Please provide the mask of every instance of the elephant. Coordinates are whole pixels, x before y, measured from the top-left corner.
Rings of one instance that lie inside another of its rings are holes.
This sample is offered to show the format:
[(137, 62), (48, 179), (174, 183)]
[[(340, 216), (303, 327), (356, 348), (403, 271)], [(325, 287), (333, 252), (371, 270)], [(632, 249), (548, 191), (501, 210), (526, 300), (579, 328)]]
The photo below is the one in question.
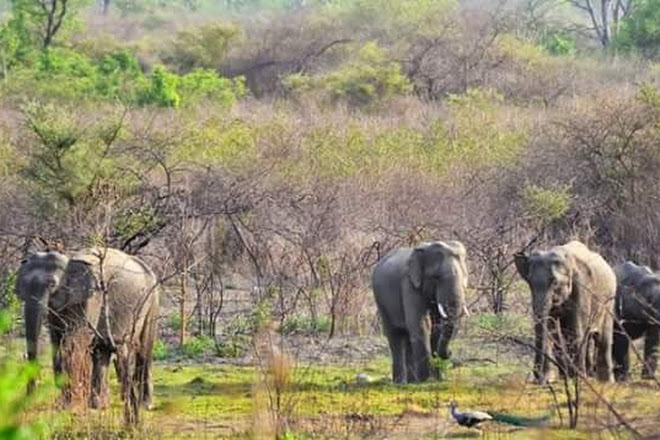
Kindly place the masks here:
[(398, 248), (383, 257), (374, 267), (372, 275), (372, 288), (392, 357), (392, 378), (395, 383), (411, 383), (425, 381), (431, 377), (431, 358), (433, 354), (447, 360), (451, 355), (448, 345), (456, 333), (460, 317), (468, 314), (465, 297), (468, 279), (465, 247), (458, 241), (436, 241), (421, 244), (414, 248)]
[[(579, 374), (586, 374), (592, 369), (594, 360), (597, 378), (601, 381), (613, 382), (612, 347), (614, 316), (614, 301), (616, 290), (616, 277), (613, 270), (603, 258), (579, 241), (572, 241), (545, 251), (537, 250), (528, 255), (521, 253), (515, 254), (514, 261), (518, 272), (531, 288), (533, 316), (535, 324), (535, 356), (533, 373), (536, 384), (546, 384), (550, 360), (552, 354), (548, 342), (552, 340), (556, 364), (562, 377), (574, 377)], [(589, 348), (593, 345), (594, 354)]]
[(615, 324), (613, 341), (614, 371), (616, 381), (624, 381), (628, 379), (630, 366), (629, 355), (630, 341), (644, 337), (644, 364), (642, 370), (642, 379), (650, 379), (654, 377), (657, 366), (657, 353), (660, 340), (660, 275), (654, 273), (650, 268), (628, 261), (615, 266), (615, 272), (617, 276), (616, 313), (617, 320)]
[[(112, 248), (88, 248), (75, 253), (69, 257), (57, 251), (38, 252), (29, 256), (21, 265), (18, 273), (16, 291), (24, 305), (28, 360), (36, 361), (42, 322), (46, 316), (53, 349), (53, 369), (56, 376), (63, 372), (61, 345), (68, 332), (82, 325), (91, 329), (93, 335), (91, 348), (92, 363), (90, 400), (90, 406), (97, 408), (106, 406), (107, 388), (106, 372), (113, 352), (117, 357), (116, 365), (122, 382), (136, 384), (126, 390), (122, 385), (122, 396), (132, 407), (136, 415), (138, 403), (150, 408), (152, 401), (151, 360), (156, 334), (156, 322), (159, 306), (158, 278), (141, 259)], [(134, 380), (125, 382), (128, 377)]]

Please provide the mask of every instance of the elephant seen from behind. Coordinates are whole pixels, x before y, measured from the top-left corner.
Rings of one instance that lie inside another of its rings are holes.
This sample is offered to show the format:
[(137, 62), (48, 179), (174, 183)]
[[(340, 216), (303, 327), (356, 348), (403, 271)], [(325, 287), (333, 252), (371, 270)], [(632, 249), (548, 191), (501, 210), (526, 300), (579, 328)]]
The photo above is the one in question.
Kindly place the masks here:
[(652, 272), (650, 268), (629, 261), (615, 266), (617, 281), (616, 310), (617, 321), (614, 332), (614, 373), (617, 381), (624, 381), (628, 379), (630, 367), (630, 341), (644, 337), (644, 364), (642, 368), (642, 379), (649, 379), (654, 377), (657, 366), (657, 353), (660, 340), (660, 275)]
[(595, 350), (595, 364), (598, 380), (613, 382), (612, 361), (612, 344), (614, 317), (614, 299), (616, 291), (616, 278), (612, 269), (600, 255), (588, 249), (586, 245), (577, 240), (544, 251), (536, 250), (529, 255), (516, 254), (515, 263), (518, 272), (531, 288), (535, 336), (534, 378), (537, 383), (542, 384), (546, 382), (549, 369), (549, 359), (553, 356), (561, 374), (573, 377), (577, 374), (586, 374), (591, 370), (593, 359), (589, 348), (593, 343)]
[(24, 303), (28, 359), (33, 361), (37, 358), (39, 336), (43, 321), (47, 319), (53, 351), (53, 368), (56, 375), (69, 372), (64, 370), (61, 348), (64, 338), (74, 330), (87, 328), (91, 333), (92, 370), (91, 375), (90, 406), (97, 408), (106, 405), (107, 389), (106, 371), (113, 353), (117, 355), (117, 366), (122, 385), (122, 394), (127, 405), (126, 412), (127, 421), (133, 423), (137, 417), (139, 403), (150, 407), (152, 396), (151, 365), (153, 347), (156, 336), (156, 322), (159, 305), (158, 279), (152, 271), (141, 259), (110, 248), (89, 248), (69, 256), (54, 251), (40, 252), (30, 255), (21, 265), (17, 279), (17, 293)]
[(432, 375), (430, 362), (433, 354), (445, 359), (450, 357), (449, 343), (455, 334), (461, 317), (467, 313), (465, 294), (468, 279), (465, 247), (458, 241), (435, 241), (421, 244), (414, 248), (399, 248), (389, 253), (378, 262), (372, 273), (372, 287), (385, 334), (388, 340), (392, 358), (392, 376), (395, 383), (412, 383), (426, 380)]

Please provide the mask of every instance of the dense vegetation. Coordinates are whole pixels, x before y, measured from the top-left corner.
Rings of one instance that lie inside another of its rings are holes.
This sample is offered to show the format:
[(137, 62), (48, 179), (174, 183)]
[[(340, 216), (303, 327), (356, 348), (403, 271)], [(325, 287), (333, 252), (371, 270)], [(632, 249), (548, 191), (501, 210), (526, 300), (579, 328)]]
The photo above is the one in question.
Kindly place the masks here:
[[(660, 2), (653, 0), (606, 2), (609, 14), (587, 13), (582, 1), (457, 2), (452, 0), (244, 0), (106, 0), (100, 5), (77, 0), (17, 0), (0, 2), (0, 302), (18, 316), (13, 284), (19, 260), (46, 241), (72, 249), (100, 243), (145, 256), (165, 282), (167, 300), (156, 357), (169, 358), (177, 341), (179, 353), (192, 357), (205, 353), (240, 357), (264, 322), (275, 321), (283, 334), (327, 332), (331, 337), (373, 331), (374, 313), (367, 281), (373, 263), (392, 248), (434, 238), (459, 239), (469, 248), (471, 306), (482, 312), (528, 312), (526, 296), (518, 294), (511, 256), (519, 250), (578, 237), (614, 263), (629, 258), (658, 269), (660, 209), (660, 100), (657, 58), (660, 39)], [(249, 291), (250, 310), (220, 321), (227, 292)]]

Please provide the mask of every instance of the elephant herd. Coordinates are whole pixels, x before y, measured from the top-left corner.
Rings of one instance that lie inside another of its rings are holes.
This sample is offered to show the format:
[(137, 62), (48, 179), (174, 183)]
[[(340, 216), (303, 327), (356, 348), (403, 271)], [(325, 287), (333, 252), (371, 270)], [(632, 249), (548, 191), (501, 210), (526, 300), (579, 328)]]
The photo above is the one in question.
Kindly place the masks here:
[[(605, 382), (627, 380), (629, 373), (630, 341), (644, 337), (644, 355), (643, 378), (654, 378), (657, 362), (657, 350), (660, 339), (660, 275), (643, 266), (628, 261), (613, 268), (599, 255), (578, 240), (545, 250), (537, 250), (528, 255), (521, 253), (514, 255), (517, 272), (530, 288), (535, 338), (534, 379), (539, 385), (547, 382), (550, 363), (557, 366), (561, 376), (592, 375)], [(450, 357), (449, 343), (454, 336), (461, 318), (468, 315), (465, 296), (468, 278), (465, 247), (458, 241), (438, 241), (419, 245), (414, 248), (400, 248), (389, 253), (375, 265), (372, 275), (372, 288), (392, 357), (392, 378), (395, 383), (418, 382), (426, 380), (434, 374), (430, 363), (433, 355), (446, 360)]]
[[(159, 306), (159, 283), (153, 271), (140, 259), (115, 249), (91, 248), (68, 255), (55, 251), (33, 253), (21, 263), (15, 288), (24, 305), (28, 360), (37, 360), (42, 322), (46, 321), (50, 331), (55, 375), (64, 372), (62, 342), (73, 330), (82, 329), (92, 335), (89, 350), (91, 369), (90, 406), (97, 408), (107, 405), (107, 370), (112, 354), (116, 355), (115, 367), (122, 386), (126, 417), (137, 419), (139, 405), (150, 407), (152, 397), (151, 360), (157, 334), (156, 323)], [(602, 257), (576, 240), (544, 251), (537, 250), (528, 255), (516, 254), (514, 259), (517, 271), (530, 288), (535, 331), (534, 378), (539, 384), (546, 381), (551, 359), (562, 375), (595, 374), (601, 381), (626, 380), (629, 372), (629, 348), (631, 340), (645, 337), (643, 378), (651, 378), (655, 374), (660, 333), (660, 275), (628, 261), (612, 269)], [(449, 343), (455, 335), (462, 317), (469, 315), (465, 295), (468, 284), (467, 251), (459, 241), (437, 241), (394, 250), (381, 259), (372, 270), (372, 286), (377, 306), (392, 355), (392, 376), (395, 383), (419, 382), (433, 377), (432, 359), (435, 355), (446, 360), (450, 356)]]

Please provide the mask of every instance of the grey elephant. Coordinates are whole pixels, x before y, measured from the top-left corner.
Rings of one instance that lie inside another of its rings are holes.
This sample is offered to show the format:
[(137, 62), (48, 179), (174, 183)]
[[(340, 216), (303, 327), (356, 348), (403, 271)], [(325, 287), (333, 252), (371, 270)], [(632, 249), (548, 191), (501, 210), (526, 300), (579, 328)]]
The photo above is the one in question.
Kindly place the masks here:
[(629, 261), (615, 266), (617, 281), (616, 312), (617, 320), (614, 331), (614, 373), (617, 381), (624, 381), (628, 379), (630, 366), (629, 353), (630, 341), (644, 337), (644, 364), (642, 370), (642, 378), (649, 379), (654, 377), (657, 366), (657, 353), (660, 340), (660, 275), (653, 273), (650, 268)]
[(465, 298), (467, 282), (466, 249), (459, 241), (422, 243), (414, 248), (399, 248), (389, 253), (378, 262), (372, 273), (372, 286), (377, 306), (392, 355), (392, 376), (395, 383), (409, 383), (427, 380), (431, 375), (430, 361), (433, 354), (445, 359), (450, 357), (449, 343), (456, 333), (460, 317), (467, 313)]
[(56, 375), (63, 372), (61, 345), (69, 330), (86, 326), (93, 332), (90, 406), (101, 407), (106, 404), (107, 390), (106, 371), (113, 353), (117, 354), (117, 366), (120, 379), (133, 378), (131, 387), (122, 387), (122, 395), (137, 418), (137, 406), (140, 402), (150, 407), (152, 398), (151, 364), (153, 347), (156, 336), (156, 321), (159, 304), (159, 296), (157, 278), (151, 269), (140, 259), (115, 249), (91, 248), (75, 253), (70, 258), (56, 251), (40, 252), (30, 255), (21, 265), (17, 279), (17, 294), (24, 302), (27, 349), (28, 359), (33, 361), (37, 359), (39, 335), (44, 318), (47, 318), (51, 342), (53, 347), (53, 368)]
[[(616, 278), (612, 269), (603, 258), (579, 241), (572, 241), (566, 244), (554, 247), (546, 251), (534, 251), (529, 255), (515, 254), (515, 265), (520, 275), (529, 284), (532, 294), (532, 305), (535, 324), (535, 345), (534, 378), (537, 383), (542, 384), (546, 382), (549, 369), (549, 357), (554, 353), (560, 374), (572, 377), (579, 373), (584, 375), (593, 368), (591, 364), (595, 359), (597, 378), (602, 381), (613, 382), (612, 361), (612, 335), (614, 319), (614, 300), (616, 289)], [(590, 352), (589, 346), (594, 345), (594, 358)], [(552, 351), (548, 344), (552, 341)]]

